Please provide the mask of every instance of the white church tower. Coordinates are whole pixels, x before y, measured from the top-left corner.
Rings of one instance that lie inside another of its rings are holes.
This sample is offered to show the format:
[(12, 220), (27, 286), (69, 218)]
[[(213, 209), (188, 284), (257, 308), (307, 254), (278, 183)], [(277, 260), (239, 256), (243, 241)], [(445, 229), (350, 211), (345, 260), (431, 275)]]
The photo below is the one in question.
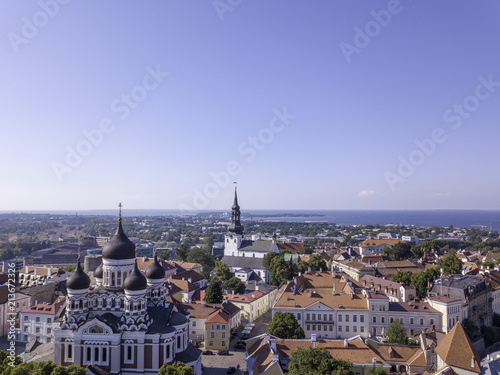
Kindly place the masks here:
[(240, 219), (241, 214), (240, 210), (240, 206), (238, 204), (237, 191), (235, 186), (235, 191), (234, 200), (232, 208), (231, 219), (231, 224), (228, 229), (229, 233), (225, 237), (224, 256), (238, 256), (238, 251), (244, 239), (244, 235), (243, 232), (244, 228), (241, 224)]

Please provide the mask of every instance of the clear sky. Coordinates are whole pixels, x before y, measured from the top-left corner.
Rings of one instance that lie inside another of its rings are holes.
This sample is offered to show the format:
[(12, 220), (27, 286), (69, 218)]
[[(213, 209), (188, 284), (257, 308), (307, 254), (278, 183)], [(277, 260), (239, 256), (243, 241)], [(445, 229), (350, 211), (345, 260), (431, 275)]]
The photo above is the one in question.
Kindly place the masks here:
[(232, 203), (233, 181), (237, 181), (241, 207), (245, 209), (500, 209), (498, 161), (500, 156), (500, 4), (496, 1), (443, 1), (222, 0), (210, 1), (50, 0), (28, 1), (6, 0), (0, 2), (0, 195), (0, 210), (111, 209), (121, 201), (125, 208), (202, 209), (229, 209)]

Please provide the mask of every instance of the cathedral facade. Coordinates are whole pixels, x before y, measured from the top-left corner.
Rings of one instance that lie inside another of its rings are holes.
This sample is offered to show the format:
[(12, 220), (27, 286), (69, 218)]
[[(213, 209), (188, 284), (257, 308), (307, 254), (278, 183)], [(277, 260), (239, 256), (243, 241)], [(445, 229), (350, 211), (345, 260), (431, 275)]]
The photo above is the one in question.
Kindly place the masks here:
[(55, 362), (59, 365), (67, 366), (71, 365), (86, 366), (90, 372), (116, 374), (157, 374), (160, 367), (165, 363), (180, 361), (193, 368), (195, 375), (201, 374), (201, 351), (188, 342), (188, 334), (190, 315), (186, 311), (177, 309), (174, 305), (166, 301), (165, 272), (155, 254), (155, 260), (146, 270), (146, 277), (140, 272), (136, 261), (135, 246), (127, 237), (124, 232), (120, 215), (117, 232), (103, 248), (102, 263), (96, 270), (94, 274), (96, 282), (92, 286), (89, 277), (83, 270), (79, 258), (76, 270), (67, 280), (68, 295), (65, 315), (59, 320), (59, 327), (54, 329), (55, 345)]

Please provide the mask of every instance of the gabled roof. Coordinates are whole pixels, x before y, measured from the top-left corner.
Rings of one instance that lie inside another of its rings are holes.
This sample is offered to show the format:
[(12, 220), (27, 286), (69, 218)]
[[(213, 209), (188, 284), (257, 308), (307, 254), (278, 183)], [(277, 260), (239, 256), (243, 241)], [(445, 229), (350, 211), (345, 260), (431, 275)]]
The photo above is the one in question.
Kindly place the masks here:
[(191, 269), (189, 269), (185, 271), (181, 271), (171, 277), (172, 279), (183, 280), (187, 280), (191, 277), (191, 282), (193, 283), (201, 281), (205, 279), (205, 277), (197, 272)]
[(228, 314), (224, 311), (219, 309), (211, 314), (210, 315), (210, 316), (206, 319), (205, 324), (216, 323), (224, 324), (228, 324), (230, 320), (229, 314)]
[(447, 365), (478, 373), (481, 373), (480, 361), (480, 357), (464, 330), (459, 321), (455, 325), (441, 341), (435, 349), (436, 352)]
[(56, 315), (61, 308), (63, 307), (65, 301), (65, 297), (59, 297), (53, 304), (41, 303), (31, 307), (20, 312), (25, 313), (44, 314), (51, 315)]
[(258, 240), (254, 241), (248, 240), (243, 240), (239, 249), (241, 251), (262, 252), (270, 252), (273, 250), (274, 246), (274, 241), (270, 240)]

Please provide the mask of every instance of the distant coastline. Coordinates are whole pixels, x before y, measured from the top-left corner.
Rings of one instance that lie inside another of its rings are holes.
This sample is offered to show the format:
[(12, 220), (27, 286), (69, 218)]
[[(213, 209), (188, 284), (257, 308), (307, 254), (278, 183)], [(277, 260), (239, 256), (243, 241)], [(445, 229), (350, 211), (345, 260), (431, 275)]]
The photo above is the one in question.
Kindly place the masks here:
[[(417, 227), (432, 226), (447, 227), (451, 225), (458, 227), (482, 226), (486, 229), (500, 230), (500, 210), (243, 210), (243, 221), (279, 221), (302, 222), (326, 222), (331, 224), (346, 225), (413, 225)], [(191, 215), (201, 214), (201, 216), (228, 214), (231, 210), (212, 210), (188, 212), (179, 210), (159, 209), (130, 209), (122, 211), (124, 217), (142, 216)], [(117, 210), (58, 210), (48, 211), (0, 211), (0, 214), (11, 214), (15, 213), (60, 215), (94, 215), (117, 216)]]

